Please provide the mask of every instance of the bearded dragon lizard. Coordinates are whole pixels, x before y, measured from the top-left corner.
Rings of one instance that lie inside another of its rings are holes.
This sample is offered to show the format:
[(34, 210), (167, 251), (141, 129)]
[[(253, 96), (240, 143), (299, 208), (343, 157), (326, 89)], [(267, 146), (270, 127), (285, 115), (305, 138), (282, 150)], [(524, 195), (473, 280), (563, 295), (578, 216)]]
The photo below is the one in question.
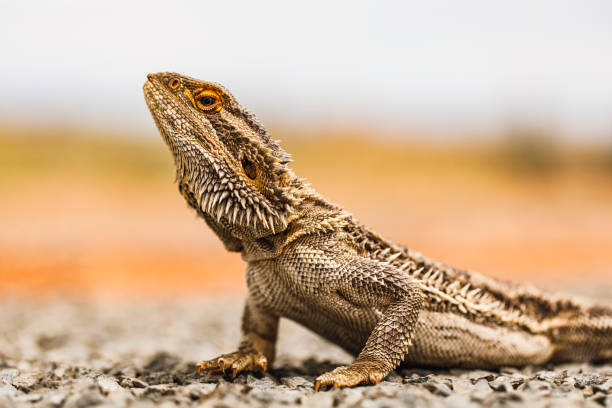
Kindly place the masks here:
[(279, 317), (294, 320), (357, 356), (353, 363), (322, 374), (315, 380), (315, 390), (325, 385), (335, 388), (378, 383), (400, 364), (490, 368), (554, 362), (608, 360), (612, 358), (612, 306), (577, 298), (546, 293), (531, 286), (506, 283), (445, 265), (392, 242), (358, 222), (350, 213), (321, 196), (289, 167), (290, 157), (268, 133), (262, 124), (222, 86), (174, 73), (149, 74), (143, 88), (146, 102), (160, 133), (173, 155), (179, 190), (189, 204), (221, 240), (228, 251), (240, 252), (246, 263), (247, 297), (242, 318), (242, 337), (236, 351), (198, 364), (198, 372), (235, 375), (244, 371), (266, 370), (274, 360)]

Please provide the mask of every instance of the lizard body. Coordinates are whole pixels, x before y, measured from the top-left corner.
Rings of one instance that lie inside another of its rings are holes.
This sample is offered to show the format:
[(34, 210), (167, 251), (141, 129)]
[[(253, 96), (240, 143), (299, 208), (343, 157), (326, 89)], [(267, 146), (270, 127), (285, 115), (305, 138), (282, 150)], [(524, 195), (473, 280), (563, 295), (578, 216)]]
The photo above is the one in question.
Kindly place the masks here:
[(612, 359), (612, 309), (610, 305), (577, 298), (546, 293), (531, 286), (506, 283), (445, 265), (390, 241), (358, 222), (352, 215), (323, 197), (290, 170), (289, 157), (269, 135), (263, 126), (222, 86), (173, 73), (150, 74), (144, 88), (145, 99), (159, 131), (173, 154), (180, 192), (230, 251), (239, 252), (247, 263), (246, 279), (249, 291), (242, 318), (242, 337), (237, 351), (199, 364), (198, 369), (213, 373), (265, 370), (274, 359), (279, 317), (285, 317), (298, 322), (357, 356), (353, 364), (323, 374), (316, 380), (315, 389), (327, 384), (336, 388), (380, 381), (400, 364), (494, 368), (499, 366), (537, 364), (574, 360), (591, 361)]

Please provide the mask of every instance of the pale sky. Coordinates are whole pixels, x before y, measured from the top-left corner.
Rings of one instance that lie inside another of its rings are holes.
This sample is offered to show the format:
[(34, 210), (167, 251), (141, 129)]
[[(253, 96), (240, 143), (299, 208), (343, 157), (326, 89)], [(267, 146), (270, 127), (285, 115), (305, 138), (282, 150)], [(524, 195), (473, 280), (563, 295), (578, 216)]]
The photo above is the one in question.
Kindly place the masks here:
[(321, 122), (366, 124), (448, 130), (499, 128), (515, 122), (551, 125), (573, 138), (612, 139), (612, 2), (584, 0), (440, 1), (127, 1), (4, 1), (0, 3), (0, 73), (3, 81), (0, 96), (0, 118), (82, 123), (105, 127), (153, 129), (140, 91), (147, 72), (172, 70), (223, 84), (265, 123), (281, 121), (295, 127)]

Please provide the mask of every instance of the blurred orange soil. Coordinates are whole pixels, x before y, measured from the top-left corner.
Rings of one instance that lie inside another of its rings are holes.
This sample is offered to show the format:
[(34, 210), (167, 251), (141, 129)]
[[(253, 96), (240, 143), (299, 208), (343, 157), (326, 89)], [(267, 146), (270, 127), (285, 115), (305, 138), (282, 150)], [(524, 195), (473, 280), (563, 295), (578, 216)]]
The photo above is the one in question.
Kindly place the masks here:
[[(514, 281), (529, 281), (549, 287), (592, 286), (612, 293), (612, 175), (571, 166), (550, 174), (516, 173), (487, 158), (491, 151), (478, 146), (440, 147), (421, 143), (364, 141), (327, 138), (315, 142), (298, 138), (283, 144), (293, 155), (296, 173), (308, 179), (319, 191), (352, 212), (361, 221), (387, 237), (447, 263)], [(244, 265), (238, 254), (226, 252), (208, 227), (187, 207), (174, 184), (171, 158), (160, 140), (150, 138), (136, 142), (78, 139), (19, 139), (0, 136), (0, 224), (0, 290), (28, 294), (59, 291), (76, 294), (110, 293), (130, 296), (139, 295), (173, 296), (245, 292)]]

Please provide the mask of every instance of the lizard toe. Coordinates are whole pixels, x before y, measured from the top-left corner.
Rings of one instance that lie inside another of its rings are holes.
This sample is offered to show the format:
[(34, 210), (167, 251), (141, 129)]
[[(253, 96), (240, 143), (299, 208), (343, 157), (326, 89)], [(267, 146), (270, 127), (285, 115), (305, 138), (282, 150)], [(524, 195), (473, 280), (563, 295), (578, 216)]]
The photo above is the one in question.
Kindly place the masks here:
[(339, 388), (352, 387), (362, 384), (378, 384), (388, 373), (381, 369), (378, 364), (372, 364), (365, 362), (357, 362), (349, 366), (341, 366), (328, 373), (324, 373), (315, 380), (315, 391), (319, 390), (321, 386), (331, 386), (332, 391)]
[(231, 372), (231, 376), (235, 378), (240, 372), (247, 371), (267, 371), (267, 360), (264, 355), (254, 350), (248, 350), (246, 351), (238, 351), (231, 353), (225, 354), (215, 359), (202, 361), (197, 366), (197, 373), (199, 374), (204, 371), (209, 374), (227, 374)]
[(316, 379), (315, 384), (315, 390), (318, 392), (321, 386), (331, 386), (333, 390), (340, 388), (350, 387), (358, 385), (362, 383), (366, 383), (369, 377), (364, 373), (354, 369), (350, 367), (337, 367), (334, 371), (323, 374)]

